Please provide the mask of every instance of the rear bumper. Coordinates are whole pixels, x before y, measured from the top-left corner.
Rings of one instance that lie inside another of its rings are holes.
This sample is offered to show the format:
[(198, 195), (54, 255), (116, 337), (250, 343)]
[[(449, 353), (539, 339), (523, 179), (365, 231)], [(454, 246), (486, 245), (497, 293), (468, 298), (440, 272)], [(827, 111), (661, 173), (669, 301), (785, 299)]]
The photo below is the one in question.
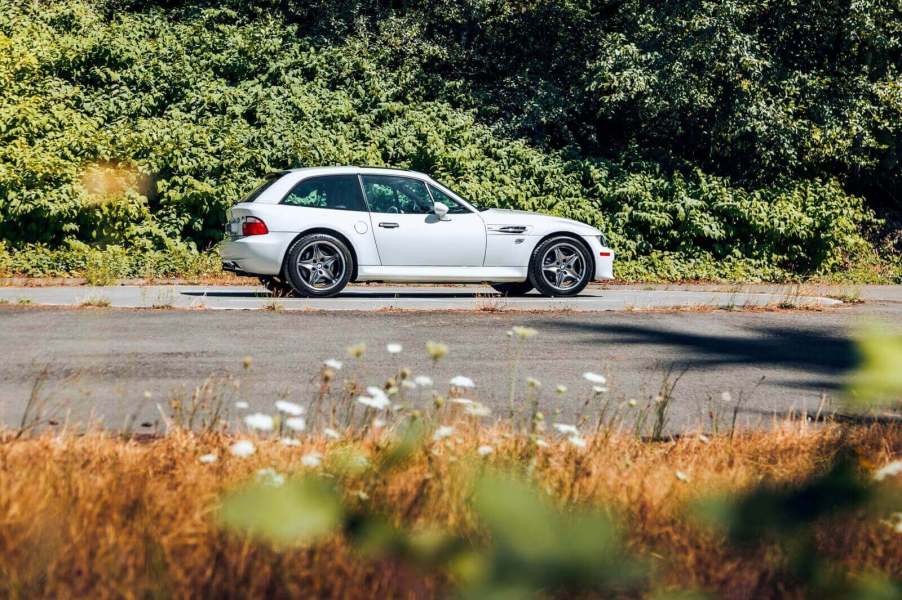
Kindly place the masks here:
[(287, 233), (270, 232), (269, 234), (224, 240), (220, 246), (220, 252), (223, 269), (241, 275), (279, 275), (285, 251), (293, 238), (293, 234)]
[(592, 252), (595, 263), (595, 271), (593, 280), (610, 280), (614, 278), (613, 267), (614, 257), (614, 253), (612, 249), (602, 245), (597, 237), (592, 237), (588, 236), (583, 238), (589, 246)]

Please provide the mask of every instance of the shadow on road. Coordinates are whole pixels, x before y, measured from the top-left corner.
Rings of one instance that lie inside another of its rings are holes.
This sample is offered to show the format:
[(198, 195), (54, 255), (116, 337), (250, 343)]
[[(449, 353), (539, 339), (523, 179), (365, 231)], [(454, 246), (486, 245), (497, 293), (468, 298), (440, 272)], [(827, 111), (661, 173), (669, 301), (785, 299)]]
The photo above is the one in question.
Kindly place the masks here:
[(693, 370), (738, 365), (791, 369), (822, 377), (822, 381), (806, 381), (804, 387), (817, 386), (834, 389), (840, 385), (843, 375), (858, 364), (859, 357), (853, 340), (832, 330), (796, 327), (788, 328), (775, 326), (749, 327), (740, 335), (718, 335), (661, 328), (655, 325), (612, 323), (606, 324), (577, 321), (553, 322), (554, 327), (597, 335), (594, 339), (581, 341), (588, 343), (646, 345), (651, 348), (663, 346), (681, 350), (680, 357), (672, 362)]

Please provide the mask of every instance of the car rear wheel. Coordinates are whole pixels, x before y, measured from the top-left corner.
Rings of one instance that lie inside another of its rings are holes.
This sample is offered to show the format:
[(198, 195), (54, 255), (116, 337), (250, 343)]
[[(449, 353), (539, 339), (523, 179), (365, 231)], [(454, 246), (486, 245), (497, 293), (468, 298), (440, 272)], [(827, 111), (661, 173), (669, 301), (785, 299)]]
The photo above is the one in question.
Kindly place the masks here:
[(336, 295), (348, 284), (353, 268), (353, 260), (350, 252), (345, 244), (337, 238), (327, 234), (318, 233), (305, 236), (295, 242), (289, 250), (285, 266), (285, 272), (292, 287), (298, 295), (309, 297), (328, 297)]
[(533, 253), (529, 269), (530, 281), (540, 293), (546, 296), (572, 296), (581, 292), (591, 280), (593, 266), (589, 251), (584, 243), (570, 237), (561, 236), (550, 238), (539, 244)]
[(490, 286), (503, 296), (523, 296), (530, 292), (534, 287), (529, 280), (521, 282), (492, 283)]

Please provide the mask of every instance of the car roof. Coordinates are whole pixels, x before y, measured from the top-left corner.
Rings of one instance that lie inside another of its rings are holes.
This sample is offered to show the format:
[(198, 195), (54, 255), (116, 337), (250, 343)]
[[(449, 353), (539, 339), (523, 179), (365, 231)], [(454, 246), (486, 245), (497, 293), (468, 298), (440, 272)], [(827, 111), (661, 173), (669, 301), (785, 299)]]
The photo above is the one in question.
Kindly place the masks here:
[(321, 167), (309, 167), (290, 169), (276, 172), (269, 174), (270, 176), (277, 175), (282, 175), (290, 173), (302, 173), (312, 175), (347, 174), (379, 174), (384, 175), (415, 176), (425, 178), (430, 177), (426, 174), (421, 172), (410, 170), (385, 167), (359, 166), (325, 166)]

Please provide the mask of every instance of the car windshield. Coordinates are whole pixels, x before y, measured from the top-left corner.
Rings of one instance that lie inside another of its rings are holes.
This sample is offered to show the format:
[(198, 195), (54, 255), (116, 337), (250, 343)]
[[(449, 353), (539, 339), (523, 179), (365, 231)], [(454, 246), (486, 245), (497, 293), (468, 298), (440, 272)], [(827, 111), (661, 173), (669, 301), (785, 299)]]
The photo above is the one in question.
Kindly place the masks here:
[(460, 194), (445, 184), (436, 180), (434, 180), (438, 183), (445, 189), (452, 192), (456, 197), (463, 200), (478, 211), (482, 212), (487, 210), (491, 207), (473, 201), (469, 199), (465, 198)]

